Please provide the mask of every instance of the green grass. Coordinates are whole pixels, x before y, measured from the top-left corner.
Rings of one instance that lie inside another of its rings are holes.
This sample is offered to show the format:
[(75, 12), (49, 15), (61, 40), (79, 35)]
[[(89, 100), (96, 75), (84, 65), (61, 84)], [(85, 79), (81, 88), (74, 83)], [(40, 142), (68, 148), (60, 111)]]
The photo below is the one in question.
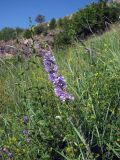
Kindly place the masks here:
[[(77, 42), (67, 49), (55, 51), (55, 55), (60, 72), (65, 78), (67, 82), (69, 92), (76, 98), (73, 102), (65, 103), (61, 103), (57, 97), (55, 97), (52, 84), (48, 81), (47, 76), (43, 68), (41, 59), (34, 57), (25, 60), (21, 57), (17, 56), (10, 60), (2, 59), (0, 61), (0, 137), (0, 146), (4, 144), (4, 149), (6, 148), (13, 153), (14, 160), (64, 160), (62, 159), (71, 160), (116, 160), (120, 158), (120, 113), (120, 62), (120, 29), (117, 27), (113, 27), (113, 29), (101, 36), (93, 37), (86, 41), (86, 45), (89, 49), (92, 43), (93, 49), (90, 55), (87, 53), (80, 43)], [(24, 115), (29, 116), (29, 121), (28, 125), (24, 125), (23, 120)], [(22, 129), (27, 129), (29, 133), (28, 137), (22, 134)], [(5, 153), (2, 158), (6, 160), (8, 157)], [(31, 139), (29, 143), (24, 140), (27, 138)]]

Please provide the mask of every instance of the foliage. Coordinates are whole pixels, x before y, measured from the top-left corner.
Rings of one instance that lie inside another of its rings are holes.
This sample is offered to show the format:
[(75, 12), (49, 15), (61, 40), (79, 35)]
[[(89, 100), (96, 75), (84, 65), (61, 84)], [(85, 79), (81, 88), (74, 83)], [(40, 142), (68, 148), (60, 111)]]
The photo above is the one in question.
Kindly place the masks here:
[(61, 18), (59, 18), (57, 22), (57, 26), (61, 28), (63, 25), (63, 19)]
[[(64, 30), (64, 32), (61, 37), (61, 41), (56, 41), (56, 39), (59, 39), (60, 35), (58, 33), (58, 37), (59, 38), (55, 38), (55, 44), (60, 45), (65, 43), (64, 39), (72, 39), (73, 36), (70, 37), (71, 29), (75, 34), (76, 38), (81, 39), (85, 38), (92, 34), (97, 33), (104, 33), (102, 32), (109, 28), (110, 24), (115, 22), (119, 21), (120, 9), (120, 5), (113, 5), (113, 3), (108, 3), (104, 1), (102, 1), (98, 3), (93, 3), (87, 6), (83, 9), (81, 9), (69, 17), (65, 17), (64, 19), (60, 20), (60, 29), (62, 26), (62, 30)], [(66, 37), (66, 32), (68, 35), (68, 37)], [(67, 40), (66, 43), (67, 45)], [(72, 27), (69, 27), (70, 26)]]
[(15, 30), (17, 35), (18, 35), (18, 36), (24, 32), (24, 29), (19, 27), (18, 26)]
[(32, 37), (32, 33), (30, 29), (26, 29), (23, 35), (25, 39), (26, 38), (28, 39)]
[(44, 31), (44, 27), (42, 26), (38, 26), (34, 27), (35, 34), (39, 35), (40, 34)]
[(35, 34), (40, 35), (42, 33), (46, 35), (48, 30), (48, 27), (43, 25), (37, 25), (39, 26), (35, 26), (34, 29)]
[(67, 45), (72, 43), (75, 38), (75, 30), (73, 28), (73, 22), (71, 19), (70, 21), (68, 17), (64, 17), (64, 20), (62, 25), (64, 26), (63, 30), (62, 28), (59, 33), (55, 35), (54, 40), (54, 45), (60, 47), (58, 46), (62, 46)]
[(56, 27), (56, 19), (54, 18), (52, 18), (49, 24), (49, 28), (51, 29), (55, 29)]

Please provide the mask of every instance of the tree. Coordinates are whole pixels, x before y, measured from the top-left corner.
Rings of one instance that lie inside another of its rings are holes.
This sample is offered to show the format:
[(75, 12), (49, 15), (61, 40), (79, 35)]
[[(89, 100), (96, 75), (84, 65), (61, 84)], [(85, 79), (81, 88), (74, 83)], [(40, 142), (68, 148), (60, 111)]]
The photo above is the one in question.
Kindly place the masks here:
[(51, 29), (55, 29), (56, 25), (56, 19), (54, 18), (52, 18), (49, 24), (49, 28)]
[(44, 22), (45, 20), (45, 16), (39, 14), (36, 18), (35, 21), (40, 24)]

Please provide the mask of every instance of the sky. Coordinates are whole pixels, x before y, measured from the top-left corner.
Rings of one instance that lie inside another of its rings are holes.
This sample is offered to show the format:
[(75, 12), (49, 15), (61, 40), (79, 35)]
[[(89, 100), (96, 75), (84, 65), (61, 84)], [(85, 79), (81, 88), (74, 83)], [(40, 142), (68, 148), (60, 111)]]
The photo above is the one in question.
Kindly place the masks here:
[(74, 12), (88, 4), (92, 3), (93, 1), (95, 2), (98, 0), (0, 0), (0, 29), (4, 28), (5, 27), (13, 27), (13, 28), (17, 27), (28, 28), (29, 26), (29, 17), (31, 17), (34, 25), (35, 23), (35, 19), (38, 14), (41, 14), (45, 16), (46, 21), (48, 21), (52, 18), (58, 18), (66, 16)]

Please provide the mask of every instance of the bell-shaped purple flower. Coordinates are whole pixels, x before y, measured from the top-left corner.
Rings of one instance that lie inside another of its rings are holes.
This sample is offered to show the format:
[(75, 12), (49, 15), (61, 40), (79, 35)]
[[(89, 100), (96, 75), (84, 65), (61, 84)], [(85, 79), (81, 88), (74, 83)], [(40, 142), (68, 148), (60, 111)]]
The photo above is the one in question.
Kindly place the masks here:
[(12, 153), (9, 152), (8, 155), (9, 159), (12, 160), (13, 156)]
[(25, 135), (29, 134), (27, 133), (29, 132), (25, 129), (21, 132)]
[(28, 116), (24, 116), (24, 124), (26, 124), (26, 126), (29, 121)]

